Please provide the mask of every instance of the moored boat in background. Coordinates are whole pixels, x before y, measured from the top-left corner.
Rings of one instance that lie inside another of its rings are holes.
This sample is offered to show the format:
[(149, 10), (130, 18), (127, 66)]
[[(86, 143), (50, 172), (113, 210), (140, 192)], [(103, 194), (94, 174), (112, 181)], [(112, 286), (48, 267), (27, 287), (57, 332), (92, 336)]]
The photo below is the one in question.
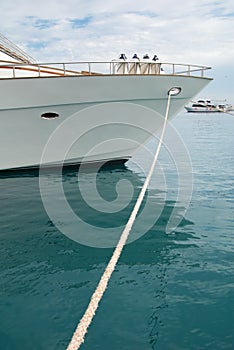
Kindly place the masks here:
[(193, 101), (189, 104), (184, 107), (185, 108), (187, 112), (200, 113), (208, 113), (221, 112), (225, 112), (233, 110), (233, 106), (229, 104), (225, 103), (225, 101), (209, 100), (203, 100), (199, 99), (198, 101)]

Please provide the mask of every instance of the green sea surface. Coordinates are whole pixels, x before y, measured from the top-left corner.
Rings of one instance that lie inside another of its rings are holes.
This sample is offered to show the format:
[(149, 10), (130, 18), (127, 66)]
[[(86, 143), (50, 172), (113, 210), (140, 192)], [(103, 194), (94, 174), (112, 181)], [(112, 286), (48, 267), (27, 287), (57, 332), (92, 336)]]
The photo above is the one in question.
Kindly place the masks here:
[[(233, 135), (234, 117), (222, 113), (208, 114), (190, 114), (182, 112), (172, 122), (179, 134), (191, 159), (193, 182), (193, 191), (188, 203), (178, 200), (176, 166), (170, 158), (165, 147), (161, 151), (159, 161), (136, 222), (132, 229), (132, 237), (124, 249), (81, 348), (85, 350), (209, 350), (234, 349), (234, 225), (234, 140)], [(49, 216), (41, 197), (38, 172), (5, 173), (0, 175), (1, 215), (0, 225), (0, 350), (61, 350), (66, 348), (79, 321), (83, 314), (112, 254), (117, 241), (129, 216), (145, 179), (145, 170), (149, 165), (151, 159), (142, 150), (122, 167), (101, 169), (97, 174), (91, 170), (78, 174), (75, 168), (67, 168), (62, 175), (51, 172), (41, 174), (46, 189), (44, 200), (48, 200), (54, 217)], [(172, 232), (166, 233), (167, 224), (172, 213), (179, 224)], [(71, 219), (63, 208), (63, 195), (71, 209)], [(57, 193), (53, 186), (62, 180), (63, 193)], [(148, 146), (154, 151), (156, 144), (153, 139)], [(116, 208), (111, 210), (112, 203), (117, 201)], [(178, 154), (179, 161), (183, 161), (183, 154)], [(158, 176), (163, 168), (164, 176)], [(103, 199), (103, 207), (98, 208)], [(93, 193), (96, 185), (97, 193)]]

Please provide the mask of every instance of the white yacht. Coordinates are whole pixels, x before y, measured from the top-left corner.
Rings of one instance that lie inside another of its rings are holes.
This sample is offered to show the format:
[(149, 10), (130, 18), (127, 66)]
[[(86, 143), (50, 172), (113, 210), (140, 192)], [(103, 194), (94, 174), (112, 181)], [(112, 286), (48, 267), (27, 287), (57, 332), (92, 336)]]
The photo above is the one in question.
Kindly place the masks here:
[(72, 164), (104, 162), (124, 162), (131, 158), (137, 148), (148, 140), (160, 127), (164, 118), (169, 90), (177, 91), (171, 99), (169, 118), (177, 113), (213, 79), (204, 76), (209, 67), (185, 64), (163, 63), (156, 59), (147, 59), (128, 60), (124, 54), (120, 58), (105, 62), (84, 62), (38, 63), (4, 36), (0, 35), (0, 120), (1, 124), (0, 133), (0, 170)]
[(228, 104), (224, 101), (211, 100), (207, 99), (209, 100), (203, 100), (193, 101), (185, 107), (186, 111), (192, 113), (211, 113), (224, 112), (228, 112), (233, 110), (233, 106), (229, 104)]

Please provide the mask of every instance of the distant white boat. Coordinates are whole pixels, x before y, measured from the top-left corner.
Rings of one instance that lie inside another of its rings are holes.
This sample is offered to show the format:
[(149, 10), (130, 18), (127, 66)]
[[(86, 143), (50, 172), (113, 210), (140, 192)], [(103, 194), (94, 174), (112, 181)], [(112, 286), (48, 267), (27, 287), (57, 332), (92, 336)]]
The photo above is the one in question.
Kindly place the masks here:
[(195, 101), (184, 107), (187, 111), (187, 112), (200, 113), (210, 113), (221, 112), (225, 112), (233, 110), (233, 106), (232, 106), (229, 104), (225, 103), (222, 101), (202, 100), (197, 100), (199, 101)]
[[(67, 164), (106, 162), (124, 162), (131, 158), (138, 147), (145, 142), (160, 128), (165, 113), (169, 90), (177, 91), (171, 99), (169, 118), (179, 112), (188, 101), (201, 91), (212, 79), (205, 76), (205, 72), (209, 67), (184, 64), (162, 63), (154, 59), (127, 60), (124, 56), (119, 59), (106, 62), (84, 62), (38, 63), (4, 36), (0, 35), (0, 87), (1, 91), (0, 100), (0, 170)], [(154, 111), (154, 118), (147, 119), (147, 113), (143, 113), (145, 107)], [(59, 129), (60, 135), (55, 148), (50, 147), (52, 139), (57, 135)], [(47, 152), (47, 157), (43, 156), (47, 144)], [(64, 148), (69, 147), (64, 156)]]

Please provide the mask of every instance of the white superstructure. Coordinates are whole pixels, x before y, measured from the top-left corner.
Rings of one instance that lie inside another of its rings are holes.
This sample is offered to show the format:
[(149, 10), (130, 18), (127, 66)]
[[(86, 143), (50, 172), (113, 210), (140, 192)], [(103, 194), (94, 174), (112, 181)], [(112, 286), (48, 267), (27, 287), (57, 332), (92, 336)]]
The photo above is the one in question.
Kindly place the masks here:
[(207, 85), (211, 78), (204, 77), (204, 73), (209, 67), (163, 63), (153, 60), (129, 60), (125, 58), (108, 62), (82, 62), (38, 64), (20, 51), (6, 57), (12, 48), (5, 50), (0, 40), (0, 124), (0, 170), (34, 167), (44, 165), (103, 162), (110, 161), (126, 161), (131, 157), (137, 148), (156, 132), (163, 122), (169, 90), (174, 87), (178, 87), (180, 92), (177, 96), (173, 96), (170, 109), (170, 117), (176, 114), (194, 96)]

